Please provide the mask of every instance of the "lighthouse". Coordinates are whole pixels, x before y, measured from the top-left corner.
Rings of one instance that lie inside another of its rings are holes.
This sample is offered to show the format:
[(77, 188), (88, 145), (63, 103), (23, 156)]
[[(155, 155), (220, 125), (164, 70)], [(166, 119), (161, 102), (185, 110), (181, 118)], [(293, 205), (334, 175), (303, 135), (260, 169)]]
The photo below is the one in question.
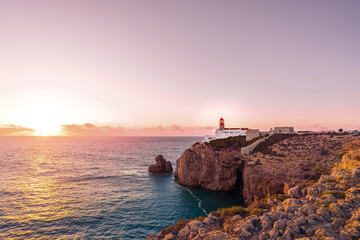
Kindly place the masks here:
[(225, 125), (224, 124), (224, 119), (221, 117), (219, 121), (219, 130), (224, 130)]
[(221, 117), (219, 120), (219, 126), (216, 130), (215, 132), (215, 136), (213, 135), (205, 135), (205, 137), (204, 142), (208, 142), (215, 139), (221, 139), (230, 137), (241, 136), (246, 136), (249, 129), (250, 128), (225, 128), (224, 119)]
[(215, 138), (218, 139), (226, 138), (230, 137), (239, 136), (246, 136), (246, 134), (248, 130), (248, 128), (225, 128), (224, 119), (221, 117), (219, 121), (219, 126), (217, 130), (215, 132)]

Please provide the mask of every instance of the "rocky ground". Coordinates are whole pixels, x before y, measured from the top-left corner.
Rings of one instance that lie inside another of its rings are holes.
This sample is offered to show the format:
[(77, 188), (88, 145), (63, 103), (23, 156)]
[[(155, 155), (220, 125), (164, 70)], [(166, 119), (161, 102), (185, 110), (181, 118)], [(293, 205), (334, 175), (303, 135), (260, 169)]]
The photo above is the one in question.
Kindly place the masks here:
[(255, 148), (254, 152), (242, 158), (246, 163), (242, 171), (242, 178), (243, 184), (242, 195), (246, 203), (248, 204), (274, 194), (283, 194), (296, 185), (305, 186), (310, 183), (319, 179), (322, 174), (330, 174), (331, 170), (335, 163), (339, 162), (346, 150), (344, 148), (349, 142), (360, 139), (358, 135), (315, 134), (305, 135), (299, 135), (295, 134), (287, 138), (283, 139), (284, 137), (280, 135), (275, 135)]
[[(157, 236), (149, 236), (147, 240), (181, 239), (265, 239), (360, 239), (360, 141), (345, 142), (347, 144), (341, 145), (342, 159), (340, 163), (333, 163), (333, 167), (328, 175), (321, 175), (319, 180), (310, 185), (297, 185), (287, 190), (285, 195), (274, 195), (252, 203), (248, 208), (234, 207), (227, 209), (223, 209), (210, 213), (207, 217), (194, 220), (181, 220), (176, 224), (163, 230)], [(287, 149), (283, 143), (270, 148), (280, 156), (294, 153), (286, 153)], [(317, 141), (313, 143), (318, 150), (330, 154), (339, 147), (337, 143), (325, 150)], [(335, 140), (326, 138), (325, 141)], [(299, 150), (305, 146), (298, 146)], [(301, 165), (294, 165), (301, 168)]]

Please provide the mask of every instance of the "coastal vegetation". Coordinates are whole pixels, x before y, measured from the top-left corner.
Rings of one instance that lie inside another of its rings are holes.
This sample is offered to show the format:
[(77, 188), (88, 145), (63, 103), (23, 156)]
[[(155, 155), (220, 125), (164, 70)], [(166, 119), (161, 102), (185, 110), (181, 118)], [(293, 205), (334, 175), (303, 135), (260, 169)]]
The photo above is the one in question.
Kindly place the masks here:
[(249, 210), (243, 207), (239, 206), (231, 206), (233, 207), (226, 208), (222, 208), (218, 210), (217, 211), (218, 215), (222, 217), (226, 217), (235, 215), (239, 215), (243, 217), (249, 215)]
[(292, 138), (293, 137), (297, 135), (295, 134), (275, 134), (272, 136), (266, 141), (265, 141), (261, 143), (257, 146), (255, 148), (253, 151), (254, 153), (259, 152), (264, 154), (277, 155), (277, 152), (275, 151), (271, 151), (271, 149), (269, 147), (273, 145), (286, 139)]
[[(336, 198), (337, 199), (345, 199), (346, 197), (346, 193), (343, 191), (335, 190), (333, 191), (324, 192), (320, 195), (323, 196), (327, 195), (325, 194), (330, 194)], [(336, 180), (335, 181), (336, 183)]]
[(274, 194), (274, 195), (267, 197), (264, 198), (259, 201), (264, 202), (268, 202), (271, 198), (271, 200), (275, 200), (275, 199), (280, 201), (282, 202), (290, 197), (283, 194)]
[(172, 226), (170, 226), (166, 228), (162, 231), (163, 234), (167, 234), (172, 232), (176, 232), (176, 233), (180, 231), (183, 227), (185, 227), (188, 222), (190, 222), (190, 220), (184, 219), (179, 219), (177, 223)]

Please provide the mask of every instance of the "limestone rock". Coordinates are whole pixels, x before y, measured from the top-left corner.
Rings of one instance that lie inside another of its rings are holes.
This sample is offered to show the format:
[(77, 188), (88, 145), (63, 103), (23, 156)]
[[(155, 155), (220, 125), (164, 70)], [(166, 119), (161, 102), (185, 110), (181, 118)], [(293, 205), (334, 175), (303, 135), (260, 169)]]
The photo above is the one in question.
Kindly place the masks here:
[(273, 229), (280, 230), (280, 229), (284, 229), (286, 227), (286, 223), (285, 221), (281, 219), (281, 220), (276, 221), (274, 224)]
[(217, 230), (213, 231), (212, 231), (208, 233), (207, 237), (204, 238), (204, 240), (222, 240), (229, 239), (230, 237), (230, 235), (224, 232)]
[(164, 170), (165, 173), (169, 173), (173, 171), (172, 165), (170, 161), (166, 161), (165, 165)]
[(194, 221), (191, 221), (187, 224), (191, 230), (192, 231), (198, 232), (200, 228), (204, 227), (203, 226), (203, 223), (201, 221), (197, 220), (192, 220)]
[(152, 173), (156, 173), (158, 174), (165, 173), (169, 173), (173, 171), (173, 169), (171, 163), (171, 162), (165, 160), (162, 155), (159, 155), (155, 158), (156, 164), (149, 166), (148, 171)]
[(176, 235), (175, 235), (171, 233), (166, 235), (165, 236), (163, 240), (176, 240), (177, 239)]
[(289, 190), (289, 196), (292, 198), (301, 198), (303, 196), (302, 191), (302, 190), (299, 186), (295, 186), (297, 187), (294, 187), (290, 189)]
[(178, 236), (180, 239), (184, 239), (188, 237), (191, 231), (189, 227), (187, 226), (184, 227), (184, 228), (179, 231)]
[(241, 163), (240, 159), (241, 155), (241, 151), (239, 150), (227, 151), (215, 150), (210, 146), (203, 144), (194, 144), (191, 149), (187, 149), (177, 161), (177, 167), (175, 171), (175, 177), (177, 177), (181, 185), (192, 187), (201, 187), (209, 190), (218, 191), (230, 191), (234, 189), (237, 178), (237, 171)]
[(277, 239), (277, 238), (279, 235), (279, 231), (278, 230), (274, 228), (275, 229), (272, 229), (269, 233), (270, 239)]

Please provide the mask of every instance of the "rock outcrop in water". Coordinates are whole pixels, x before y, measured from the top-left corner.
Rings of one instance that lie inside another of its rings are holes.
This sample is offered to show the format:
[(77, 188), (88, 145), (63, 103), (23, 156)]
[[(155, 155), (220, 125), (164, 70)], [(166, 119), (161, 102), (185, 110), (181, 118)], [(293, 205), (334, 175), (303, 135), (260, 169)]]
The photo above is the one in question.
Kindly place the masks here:
[(155, 158), (156, 164), (149, 166), (148, 171), (152, 173), (156, 173), (158, 174), (165, 173), (169, 173), (173, 171), (173, 169), (171, 163), (171, 162), (165, 160), (162, 155), (159, 155)]
[(190, 187), (201, 187), (209, 190), (218, 191), (235, 191), (244, 198), (246, 205), (274, 194), (283, 194), (296, 185), (304, 184), (310, 181), (319, 179), (320, 175), (329, 173), (334, 163), (340, 161), (344, 152), (343, 148), (345, 144), (355, 139), (359, 139), (359, 136), (347, 135), (323, 134), (297, 135), (299, 134), (275, 134), (257, 146), (251, 154), (245, 155), (241, 155), (241, 148), (251, 143), (241, 142), (241, 138), (234, 139), (229, 143), (221, 141), (220, 142), (200, 143), (195, 144), (185, 151), (181, 157), (177, 160), (177, 167), (175, 173), (175, 177), (179, 179), (179, 184)]
[[(333, 163), (333, 167), (328, 174), (321, 175), (318, 181), (308, 181), (306, 185), (297, 185), (289, 189), (286, 195), (274, 195), (253, 203), (248, 208), (234, 207), (227, 209), (223, 209), (210, 213), (207, 217), (196, 220), (181, 220), (176, 224), (163, 230), (157, 236), (149, 236), (147, 240), (205, 239), (203, 240), (220, 239), (300, 239), (307, 240), (326, 239), (330, 240), (343, 239), (360, 239), (360, 141), (354, 141), (342, 147), (343, 155), (340, 163)], [(348, 137), (343, 135), (344, 139)]]

